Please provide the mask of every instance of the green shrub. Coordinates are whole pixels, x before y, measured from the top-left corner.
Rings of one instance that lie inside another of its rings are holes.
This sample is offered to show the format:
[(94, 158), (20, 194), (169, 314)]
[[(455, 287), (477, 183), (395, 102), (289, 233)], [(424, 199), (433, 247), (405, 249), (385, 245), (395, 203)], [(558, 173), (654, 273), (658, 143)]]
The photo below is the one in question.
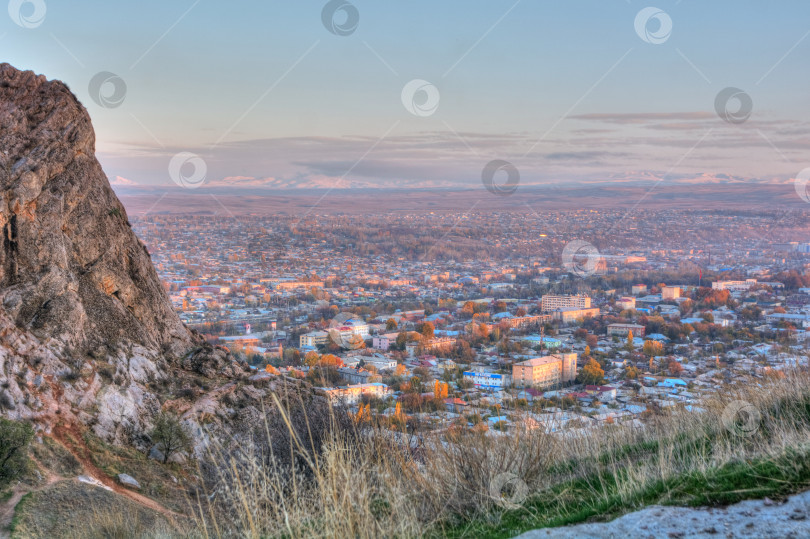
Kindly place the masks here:
[(4, 483), (22, 475), (27, 471), (28, 465), (27, 453), (29, 444), (34, 435), (34, 431), (30, 424), (18, 422), (0, 418), (0, 483)]

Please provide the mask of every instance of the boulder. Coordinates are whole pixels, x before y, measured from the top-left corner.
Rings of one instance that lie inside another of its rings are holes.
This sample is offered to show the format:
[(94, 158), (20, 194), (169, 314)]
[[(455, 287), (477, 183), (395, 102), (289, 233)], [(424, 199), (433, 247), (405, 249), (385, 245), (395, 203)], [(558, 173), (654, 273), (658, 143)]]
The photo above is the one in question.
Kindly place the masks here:
[(122, 473), (118, 475), (118, 479), (120, 483), (126, 486), (137, 489), (141, 489), (139, 482), (131, 476), (127, 474)]

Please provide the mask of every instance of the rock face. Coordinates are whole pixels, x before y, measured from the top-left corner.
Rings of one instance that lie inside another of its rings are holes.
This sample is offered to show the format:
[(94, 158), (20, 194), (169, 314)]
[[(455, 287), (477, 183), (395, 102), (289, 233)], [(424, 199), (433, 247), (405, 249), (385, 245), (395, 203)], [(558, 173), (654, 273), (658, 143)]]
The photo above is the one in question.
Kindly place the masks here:
[(623, 516), (609, 523), (590, 523), (561, 528), (534, 530), (519, 536), (524, 539), (558, 538), (575, 539), (675, 538), (691, 539), (734, 538), (791, 538), (796, 539), (810, 537), (810, 490), (789, 498), (782, 504), (765, 499), (744, 501), (725, 508), (696, 508), (653, 506)]
[(130, 228), (125, 209), (114, 194), (95, 155), (95, 137), (89, 115), (65, 85), (4, 64), (0, 66), (0, 184), (2, 188), (0, 215), (3, 243), (0, 253), (0, 303), (17, 325), (42, 339), (54, 336), (80, 354), (94, 353), (100, 348), (113, 349), (120, 342), (137, 344), (147, 349), (180, 354), (189, 348), (193, 339), (171, 307), (146, 250)]
[(147, 250), (131, 230), (126, 213), (94, 155), (95, 137), (89, 114), (64, 84), (0, 63), (0, 231), (0, 415), (31, 419), (46, 431), (58, 423), (84, 423), (107, 441), (129, 442), (134, 433), (145, 433), (163, 401), (171, 398), (170, 390), (159, 396), (153, 387), (183, 383), (184, 376), (232, 377), (244, 371), (225, 351), (209, 346), (182, 324), (162, 287)]

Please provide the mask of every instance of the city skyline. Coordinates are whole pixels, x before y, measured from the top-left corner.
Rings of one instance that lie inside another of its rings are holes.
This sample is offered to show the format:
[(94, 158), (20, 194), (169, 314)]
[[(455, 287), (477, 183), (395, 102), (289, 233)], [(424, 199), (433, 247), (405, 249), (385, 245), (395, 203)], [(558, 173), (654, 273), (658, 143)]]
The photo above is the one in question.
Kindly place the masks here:
[[(492, 160), (506, 160), (520, 171), (520, 185), (571, 184), (595, 182), (788, 183), (807, 166), (801, 155), (810, 145), (807, 104), (801, 91), (807, 84), (801, 58), (809, 43), (800, 14), (810, 14), (810, 6), (790, 1), (778, 12), (753, 4), (660, 2), (657, 11), (637, 2), (586, 2), (560, 7), (520, 1), (435, 6), (425, 2), (382, 7), (362, 2), (305, 2), (295, 5), (246, 4), (236, 9), (202, 1), (134, 6), (95, 5), (88, 2), (65, 4), (10, 1), (9, 15), (0, 22), (0, 43), (6, 52), (5, 62), (67, 81), (94, 119), (99, 157), (114, 185), (174, 187), (170, 163), (179, 154), (185, 157), (186, 175), (203, 187), (239, 188), (454, 187), (481, 188), (482, 169)], [(750, 102), (750, 113), (731, 118), (742, 103), (726, 94), (727, 110), (717, 106), (726, 88), (738, 88)], [(200, 159), (204, 169), (187, 164), (192, 154)]]

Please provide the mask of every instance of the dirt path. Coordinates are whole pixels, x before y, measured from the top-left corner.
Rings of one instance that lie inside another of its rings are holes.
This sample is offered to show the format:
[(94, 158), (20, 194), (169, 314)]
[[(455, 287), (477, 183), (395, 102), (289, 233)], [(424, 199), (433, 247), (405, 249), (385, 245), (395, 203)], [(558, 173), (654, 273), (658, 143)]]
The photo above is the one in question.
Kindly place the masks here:
[(70, 432), (72, 440), (82, 440), (81, 434), (75, 426), (71, 426), (59, 425), (53, 429), (53, 436), (57, 440), (79, 461), (87, 475), (96, 479), (116, 493), (122, 495), (143, 506), (158, 512), (170, 519), (183, 516), (176, 513), (166, 508), (154, 500), (124, 487), (108, 476), (93, 463), (91, 459), (87, 458), (82, 451), (77, 451), (73, 444), (68, 442), (65, 435)]
[[(16, 506), (25, 495), (31, 492), (35, 492), (46, 489), (58, 482), (69, 480), (49, 472), (44, 483), (36, 486), (32, 487), (18, 483), (12, 490), (12, 496), (5, 502), (0, 505), (0, 539), (4, 539), (9, 537), (9, 529), (15, 513)], [(39, 469), (45, 469), (40, 466)]]

